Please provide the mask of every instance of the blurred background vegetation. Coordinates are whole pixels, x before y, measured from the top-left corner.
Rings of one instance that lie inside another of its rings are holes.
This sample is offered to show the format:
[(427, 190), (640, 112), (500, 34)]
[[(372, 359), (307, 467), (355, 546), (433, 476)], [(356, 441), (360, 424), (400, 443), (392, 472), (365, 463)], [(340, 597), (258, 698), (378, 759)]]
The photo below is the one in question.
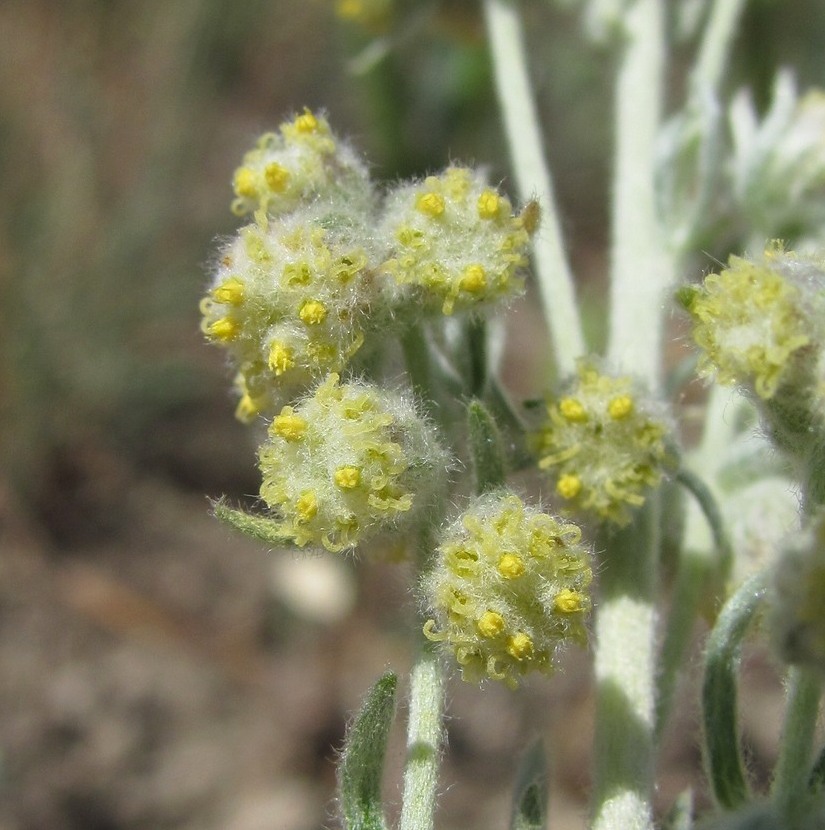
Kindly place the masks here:
[[(302, 828), (331, 824), (332, 744), (340, 743), (347, 710), (388, 662), (403, 668), (407, 645), (391, 612), (399, 604), (414, 608), (401, 579), (345, 566), (331, 577), (339, 595), (347, 584), (370, 604), (329, 613), (335, 625), (311, 617), (304, 635), (300, 608), (280, 593), (268, 554), (231, 537), (208, 518), (205, 495), (256, 493), (255, 435), (234, 421), (222, 355), (202, 342), (197, 308), (217, 239), (237, 227), (229, 209), (231, 172), (254, 138), (303, 106), (327, 110), (332, 126), (364, 150), (379, 181), (423, 174), (454, 160), (485, 164), (506, 185), (507, 169), (477, 4), (471, 0), (408, 0), (381, 33), (337, 20), (328, 0), (5, 0), (0, 5), (0, 381), (0, 705), (0, 828)], [(569, 243), (589, 303), (594, 339), (599, 337), (609, 173), (611, 54), (582, 44), (576, 13), (539, 0), (526, 2), (535, 78)], [(454, 776), (473, 781), (445, 797), (445, 826), (502, 826), (513, 752), (524, 741), (526, 712), (548, 692), (539, 684), (515, 705), (497, 691), (455, 690), (456, 715), (466, 723), (452, 727)], [(763, 106), (778, 65), (796, 66), (800, 89), (825, 83), (825, 17), (820, 0), (751, 0), (737, 48), (733, 85), (750, 82)], [(587, 697), (575, 665), (556, 694), (572, 708), (573, 731), (555, 740), (576, 759), (560, 778), (574, 818), (586, 794)], [(325, 692), (290, 730), (283, 723), (314, 680)], [(502, 717), (501, 735), (485, 731), (493, 704), (523, 713)], [(263, 733), (265, 740), (238, 771), (231, 747), (254, 745)], [(687, 44), (677, 51), (672, 91), (677, 104)], [(695, 747), (676, 751), (685, 769), (696, 767)], [(545, 708), (532, 722), (548, 729), (558, 717)], [(389, 52), (375, 58), (376, 36), (388, 39)], [(285, 794), (274, 779), (281, 774), (295, 785)], [(363, 655), (364, 638), (377, 643)]]

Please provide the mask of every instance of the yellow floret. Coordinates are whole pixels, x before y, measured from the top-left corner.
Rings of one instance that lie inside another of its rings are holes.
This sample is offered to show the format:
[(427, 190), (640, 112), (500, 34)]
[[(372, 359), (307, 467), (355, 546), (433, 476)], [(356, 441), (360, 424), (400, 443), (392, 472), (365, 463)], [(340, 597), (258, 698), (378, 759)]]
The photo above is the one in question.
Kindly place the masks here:
[(505, 621), (502, 615), (494, 611), (488, 610), (481, 616), (477, 622), (477, 627), (480, 634), (484, 637), (489, 638), (493, 638), (499, 635), (505, 629)]
[(502, 201), (499, 195), (494, 191), (489, 189), (482, 192), (478, 199), (477, 208), (479, 217), (483, 219), (490, 219), (494, 218), (498, 215)]
[(582, 491), (582, 482), (580, 477), (574, 474), (565, 474), (559, 477), (556, 487), (557, 492), (564, 498), (569, 500), (575, 498)]
[(270, 430), (271, 434), (276, 435), (290, 441), (297, 441), (304, 437), (307, 427), (307, 421), (294, 413), (291, 407), (284, 407), (280, 415), (276, 416), (273, 420)]
[(311, 490), (307, 490), (299, 497), (295, 505), (295, 509), (298, 521), (303, 522), (308, 522), (316, 516), (318, 511), (318, 504), (315, 492)]
[(574, 398), (567, 397), (562, 399), (559, 404), (559, 411), (565, 419), (571, 422), (582, 422), (587, 420), (587, 413), (581, 402)]
[(239, 306), (243, 301), (245, 290), (244, 284), (238, 277), (231, 277), (212, 290), (211, 295), (216, 302), (229, 305)]
[(533, 652), (533, 642), (530, 636), (523, 632), (519, 632), (508, 639), (506, 650), (511, 656), (518, 660), (523, 660), (530, 657)]
[(227, 342), (234, 340), (240, 332), (240, 324), (235, 320), (228, 317), (223, 317), (211, 323), (205, 328), (208, 335), (220, 341)]
[(274, 372), (276, 376), (280, 376), (295, 366), (294, 351), (288, 346), (279, 341), (276, 341), (271, 344), (268, 360), (268, 366)]
[(336, 485), (343, 489), (353, 489), (359, 485), (361, 478), (361, 470), (357, 467), (351, 466), (339, 467), (335, 472), (333, 477)]
[(328, 313), (325, 305), (321, 302), (317, 300), (307, 300), (302, 305), (299, 311), (299, 316), (302, 322), (309, 326), (318, 325), (324, 322)]
[(577, 591), (569, 589), (564, 589), (556, 595), (554, 602), (554, 607), (558, 612), (566, 614), (576, 613), (582, 610), (585, 606), (584, 599), (581, 593)]
[(500, 558), (498, 565), (498, 571), (505, 579), (514, 579), (522, 575), (525, 570), (525, 565), (521, 557), (515, 554), (506, 554)]
[(257, 177), (254, 171), (247, 167), (240, 167), (235, 171), (233, 183), (234, 191), (237, 196), (244, 198), (255, 198), (258, 194)]
[(466, 268), (461, 278), (459, 285), (460, 289), (468, 292), (477, 294), (483, 292), (487, 287), (487, 281), (484, 268), (478, 264), (473, 264)]
[(319, 125), (318, 119), (316, 117), (309, 109), (305, 108), (303, 114), (297, 117), (294, 122), (294, 125), (297, 131), (301, 133), (313, 133), (318, 129)]
[(440, 194), (432, 192), (426, 192), (418, 196), (416, 200), (416, 209), (420, 212), (431, 217), (437, 217), (443, 215), (445, 208), (445, 200)]
[(282, 192), (287, 187), (290, 177), (290, 172), (280, 164), (276, 162), (272, 162), (264, 168), (264, 176), (268, 186), (273, 192), (278, 193)]
[(608, 412), (611, 418), (618, 420), (625, 418), (633, 412), (633, 400), (631, 396), (627, 395), (621, 395), (612, 399), (608, 405)]

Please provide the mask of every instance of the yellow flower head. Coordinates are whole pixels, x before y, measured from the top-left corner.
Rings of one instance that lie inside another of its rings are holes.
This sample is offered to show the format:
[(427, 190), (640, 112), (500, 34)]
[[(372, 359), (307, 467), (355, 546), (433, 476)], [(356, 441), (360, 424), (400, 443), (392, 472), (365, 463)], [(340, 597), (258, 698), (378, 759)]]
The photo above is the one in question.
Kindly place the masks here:
[(234, 173), (232, 211), (239, 216), (249, 215), (259, 210), (274, 216), (293, 210), (301, 203), (316, 197), (341, 197), (348, 201), (361, 199), (366, 205), (371, 198), (371, 188), (366, 167), (347, 144), (334, 136), (324, 116), (306, 110), (281, 125), (278, 131), (261, 135), (254, 148), (245, 154), (242, 164)]
[(383, 532), (410, 526), (421, 514), (442, 485), (449, 463), (431, 428), (405, 399), (361, 383), (340, 384), (338, 376), (333, 373), (310, 395), (294, 406), (285, 406), (269, 427), (269, 438), (259, 450), (259, 465), (262, 475), (261, 496), (280, 521), (279, 532), (302, 547), (308, 545), (334, 551), (353, 548)]
[(562, 396), (547, 400), (547, 419), (535, 437), (540, 468), (548, 474), (565, 512), (590, 514), (598, 519), (624, 525), (629, 519), (631, 509), (644, 504), (646, 491), (660, 482), (664, 469), (671, 460), (667, 445), (669, 429), (661, 408), (651, 403), (628, 377), (616, 377), (601, 373), (592, 362), (581, 361), (575, 378), (566, 387)]
[(431, 616), (423, 632), (452, 652), (460, 665), (464, 679), (473, 682), (488, 678), (499, 680), (514, 688), (529, 671), (553, 672), (555, 654), (564, 642), (586, 643), (585, 619), (592, 603), (588, 591), (592, 577), (589, 552), (582, 543), (579, 527), (532, 508), (511, 492), (498, 492), (480, 496), (442, 537), (431, 572), (424, 578), (423, 591)]
[(478, 171), (452, 166), (439, 176), (428, 177), (421, 183), (403, 186), (390, 194), (381, 232), (391, 252), (382, 269), (398, 286), (401, 302), (416, 308), (424, 307), (447, 315), (480, 307), (518, 295), (522, 289), (521, 273), (527, 262), (529, 231), (523, 216), (513, 215), (510, 201), (488, 185)]
[(212, 287), (201, 302), (202, 328), (208, 339), (228, 350), (243, 377), (242, 399), (247, 396), (237, 414), (246, 421), (260, 414), (274, 415), (278, 408), (332, 371), (341, 371), (362, 345), (366, 325), (381, 328), (389, 314), (381, 314), (382, 302), (374, 277), (375, 255), (368, 250), (369, 235), (351, 221), (331, 228), (316, 206), (294, 210), (291, 214), (246, 226), (223, 252)]
[(821, 335), (825, 273), (820, 262), (783, 251), (778, 244), (767, 249), (760, 259), (754, 261), (732, 256), (727, 268), (717, 274), (708, 275), (700, 286), (683, 289), (679, 298), (693, 319), (693, 338), (701, 350), (699, 372), (724, 384), (740, 384), (753, 391), (761, 399), (770, 399), (788, 378), (809, 346)]

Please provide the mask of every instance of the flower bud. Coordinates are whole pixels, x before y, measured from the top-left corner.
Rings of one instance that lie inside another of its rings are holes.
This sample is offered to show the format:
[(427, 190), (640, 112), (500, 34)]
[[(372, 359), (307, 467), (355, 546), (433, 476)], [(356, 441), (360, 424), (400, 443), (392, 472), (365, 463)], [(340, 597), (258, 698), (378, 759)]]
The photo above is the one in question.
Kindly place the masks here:
[(332, 371), (340, 371), (363, 344), (368, 313), (371, 326), (380, 327), (382, 320), (372, 264), (375, 258), (366, 245), (368, 237), (358, 222), (319, 213), (319, 207), (306, 207), (280, 219), (267, 220), (244, 227), (223, 252), (211, 290), (201, 302), (202, 328), (209, 339), (228, 350), (240, 370), (238, 385), (242, 394), (237, 415), (245, 421), (260, 413), (269, 414)]
[(254, 148), (245, 154), (242, 165), (236, 169), (233, 179), (234, 200), (231, 209), (237, 216), (247, 216), (259, 210), (272, 216), (281, 215), (318, 196), (346, 202), (358, 202), (368, 209), (373, 198), (367, 168), (350, 147), (334, 136), (325, 118), (306, 109), (303, 113), (281, 125), (278, 132), (262, 134)]
[(774, 244), (760, 257), (753, 260), (732, 256), (726, 270), (707, 276), (701, 286), (683, 288), (679, 299), (694, 320), (693, 338), (701, 350), (699, 372), (724, 384), (740, 384), (764, 401), (770, 399), (791, 379), (817, 371), (810, 363), (821, 351), (825, 305), (825, 264), (819, 259), (784, 251), (779, 244)]
[(582, 544), (580, 528), (524, 504), (518, 496), (506, 491), (484, 494), (443, 534), (431, 572), (423, 579), (423, 593), (432, 616), (423, 629), (429, 639), (440, 642), (456, 656), (464, 679), (473, 683), (489, 677), (515, 687), (522, 676), (533, 670), (548, 674), (553, 671), (555, 654), (564, 642), (586, 643), (587, 636), (584, 622), (591, 605), (588, 589), (592, 578), (589, 550)]
[(513, 215), (510, 201), (485, 182), (480, 173), (466, 168), (450, 167), (441, 176), (430, 176), (421, 183), (401, 186), (389, 195), (381, 233), (392, 252), (383, 265), (383, 271), (391, 277), (400, 289), (401, 302), (413, 307), (446, 314), (480, 308), (493, 302), (517, 296), (523, 288), (521, 272), (527, 262), (529, 234), (535, 228), (536, 216), (532, 208), (521, 215)]
[(629, 521), (631, 510), (644, 504), (646, 491), (660, 484), (665, 468), (675, 460), (667, 442), (671, 431), (662, 405), (650, 400), (631, 378), (603, 374), (589, 360), (580, 360), (577, 374), (567, 385), (560, 396), (547, 400), (547, 419), (535, 437), (535, 445), (539, 456), (539, 467), (549, 475), (566, 512), (581, 512), (622, 526)]
[(332, 373), (313, 393), (294, 406), (285, 406), (269, 425), (268, 438), (259, 451), (259, 465), (263, 478), (260, 496), (282, 521), (278, 531), (301, 547), (309, 545), (335, 551), (353, 548), (385, 531), (407, 529), (420, 517), (444, 483), (449, 461), (433, 430), (404, 398), (358, 382), (340, 384), (338, 376)]

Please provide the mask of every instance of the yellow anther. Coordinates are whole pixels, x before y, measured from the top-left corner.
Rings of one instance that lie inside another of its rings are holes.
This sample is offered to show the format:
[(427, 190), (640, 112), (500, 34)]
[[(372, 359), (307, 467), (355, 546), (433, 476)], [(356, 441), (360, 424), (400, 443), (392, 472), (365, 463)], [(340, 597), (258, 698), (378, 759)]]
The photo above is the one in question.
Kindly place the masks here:
[(505, 579), (514, 579), (522, 575), (526, 569), (523, 560), (517, 554), (504, 554), (500, 559), (498, 563), (498, 571)]
[(615, 420), (619, 420), (624, 418), (631, 414), (633, 410), (633, 400), (631, 396), (627, 395), (621, 395), (612, 399), (608, 405), (608, 412), (611, 418)]
[(309, 109), (305, 108), (304, 113), (296, 118), (294, 124), (297, 131), (303, 133), (312, 133), (318, 129), (319, 123), (316, 117)]
[(244, 298), (245, 286), (243, 282), (236, 277), (231, 277), (218, 286), (211, 292), (214, 300), (219, 303), (237, 306), (241, 304)]
[(255, 198), (258, 194), (257, 181), (257, 177), (255, 173), (252, 169), (245, 167), (240, 167), (235, 171), (233, 183), (234, 191), (239, 197), (248, 198)]
[(573, 422), (582, 422), (588, 419), (587, 413), (583, 405), (577, 399), (568, 397), (561, 400), (559, 404), (559, 410), (562, 416), (567, 420)]
[(475, 264), (467, 267), (462, 276), (459, 285), (462, 290), (471, 293), (479, 293), (485, 290), (487, 286), (487, 282), (484, 269), (481, 265)]
[(269, 354), (268, 363), (270, 369), (278, 376), (283, 374), (295, 365), (293, 350), (289, 347), (279, 341), (274, 341), (271, 346)]
[(554, 602), (555, 610), (561, 613), (566, 614), (576, 613), (582, 610), (584, 606), (582, 595), (577, 591), (570, 589), (564, 589), (556, 595)]
[(327, 315), (327, 308), (323, 303), (317, 300), (307, 300), (302, 305), (299, 311), (299, 316), (302, 322), (309, 326), (322, 324)]
[(267, 165), (264, 170), (264, 176), (267, 184), (270, 190), (276, 193), (282, 192), (287, 186), (290, 176), (290, 172), (276, 161)]
[(307, 522), (316, 516), (318, 509), (318, 504), (315, 492), (311, 490), (304, 491), (296, 502), (295, 509), (297, 516), (299, 522)]
[(288, 441), (298, 441), (304, 436), (307, 426), (307, 421), (303, 418), (294, 414), (291, 407), (284, 407), (281, 413), (273, 419), (270, 431), (273, 434), (281, 437)]
[(238, 322), (228, 317), (224, 317), (219, 319), (208, 325), (206, 330), (208, 335), (220, 341), (229, 342), (236, 338), (240, 331), (240, 326)]
[(416, 202), (416, 209), (423, 214), (433, 217), (441, 216), (444, 212), (445, 208), (445, 200), (440, 194), (432, 192), (426, 192), (418, 196)]
[(488, 610), (479, 619), (476, 625), (481, 636), (488, 638), (493, 638), (499, 635), (505, 629), (505, 621), (502, 615), (497, 612)]
[(353, 489), (359, 485), (361, 477), (361, 470), (357, 467), (351, 466), (339, 467), (335, 472), (333, 477), (336, 485), (343, 489)]
[(511, 656), (518, 660), (522, 660), (531, 656), (533, 651), (533, 642), (530, 636), (522, 631), (509, 638), (506, 649)]
[(478, 215), (482, 219), (490, 219), (495, 218), (498, 214), (502, 200), (498, 194), (492, 190), (484, 190), (478, 199), (477, 206)]
[(556, 491), (565, 499), (573, 499), (581, 492), (582, 486), (582, 481), (577, 475), (571, 474), (565, 474), (559, 477), (556, 487)]

